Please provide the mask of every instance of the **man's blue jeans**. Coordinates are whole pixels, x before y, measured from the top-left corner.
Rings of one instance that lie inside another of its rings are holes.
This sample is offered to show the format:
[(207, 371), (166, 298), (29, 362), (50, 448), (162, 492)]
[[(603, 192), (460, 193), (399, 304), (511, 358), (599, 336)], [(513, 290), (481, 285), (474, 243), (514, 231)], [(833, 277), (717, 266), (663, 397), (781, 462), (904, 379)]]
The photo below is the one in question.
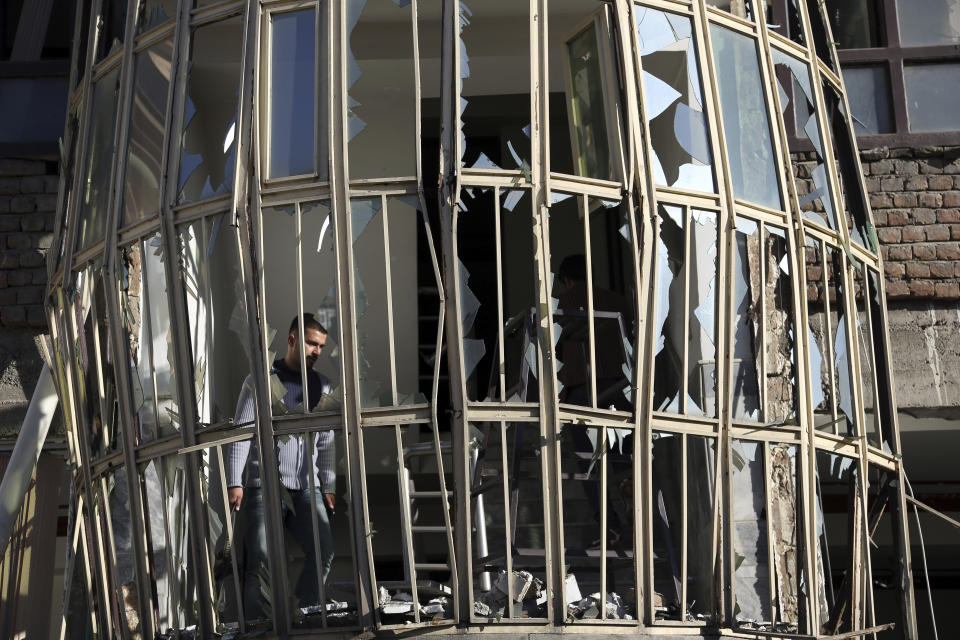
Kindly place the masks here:
[[(301, 608), (321, 604), (316, 570), (319, 564), (322, 578), (325, 584), (331, 568), (333, 556), (333, 542), (331, 529), (321, 490), (317, 488), (312, 494), (310, 490), (289, 490), (293, 508), (282, 502), (281, 515), (285, 530), (292, 536), (304, 553), (304, 567), (296, 583), (294, 594)], [(247, 620), (266, 617), (263, 607), (264, 600), (261, 591), (262, 577), (267, 575), (267, 551), (262, 493), (260, 487), (246, 487), (244, 491), (243, 504), (246, 520), (244, 532), (246, 555), (244, 578), (244, 613)], [(321, 558), (319, 563), (313, 541), (313, 526), (311, 522), (311, 512), (316, 515)]]

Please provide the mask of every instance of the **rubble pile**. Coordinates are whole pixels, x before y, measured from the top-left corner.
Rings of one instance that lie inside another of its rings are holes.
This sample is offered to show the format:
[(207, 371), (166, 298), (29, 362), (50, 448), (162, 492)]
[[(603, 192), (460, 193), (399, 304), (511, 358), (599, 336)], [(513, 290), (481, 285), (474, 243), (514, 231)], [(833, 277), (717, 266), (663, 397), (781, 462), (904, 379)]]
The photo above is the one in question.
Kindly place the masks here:
[(633, 620), (634, 616), (628, 612), (620, 595), (614, 592), (610, 592), (603, 596), (598, 592), (582, 597), (575, 575), (568, 574), (564, 584), (565, 592), (565, 601), (567, 608), (567, 621), (594, 619), (599, 619), (601, 615), (601, 607), (603, 607), (605, 619)]
[(378, 591), (380, 612), (386, 624), (401, 622), (408, 623), (415, 619), (415, 610), (419, 611), (422, 620), (438, 620), (452, 617), (451, 605), (449, 599), (445, 597), (434, 597), (425, 604), (416, 603), (411, 594), (404, 591), (397, 590), (392, 593), (385, 587), (380, 587)]
[[(504, 617), (527, 618), (545, 617), (547, 596), (543, 582), (526, 571), (514, 571), (509, 575), (502, 570), (497, 577), (490, 591), (482, 593), (474, 602), (474, 614), (481, 617), (494, 617), (499, 619)], [(510, 603), (510, 592), (512, 588), (514, 599)], [(509, 604), (510, 612), (506, 612)]]

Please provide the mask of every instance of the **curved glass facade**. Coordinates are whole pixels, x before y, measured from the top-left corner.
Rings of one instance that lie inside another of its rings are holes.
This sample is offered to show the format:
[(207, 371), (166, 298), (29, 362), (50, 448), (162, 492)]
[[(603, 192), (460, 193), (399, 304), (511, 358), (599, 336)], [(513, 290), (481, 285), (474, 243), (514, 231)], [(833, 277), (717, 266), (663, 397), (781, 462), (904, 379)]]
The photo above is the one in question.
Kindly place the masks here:
[[(63, 177), (47, 302), (59, 390), (68, 422), (93, 631), (103, 637), (148, 638), (166, 634), (348, 634), (419, 628), (501, 633), (559, 630), (650, 635), (775, 634), (809, 637), (888, 629), (915, 638), (912, 580), (880, 261), (842, 84), (819, 1), (789, 2), (790, 28), (766, 23), (763, 3), (690, 0), (379, 0), (199, 1), (94, 0), (77, 26)], [(874, 537), (892, 535), (899, 557), (876, 558)]]

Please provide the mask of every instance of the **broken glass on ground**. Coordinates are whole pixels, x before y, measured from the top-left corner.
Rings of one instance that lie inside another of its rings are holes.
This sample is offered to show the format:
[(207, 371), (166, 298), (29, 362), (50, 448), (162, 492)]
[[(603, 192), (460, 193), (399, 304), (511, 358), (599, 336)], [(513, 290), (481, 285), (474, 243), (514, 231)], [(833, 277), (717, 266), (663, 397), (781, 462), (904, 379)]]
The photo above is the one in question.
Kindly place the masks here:
[(505, 423), (485, 422), (471, 424), (472, 441), (475, 445), (472, 466), (471, 503), (474, 607), (474, 615), (482, 617), (511, 618), (546, 618), (547, 612), (546, 581), (546, 537), (543, 495), (543, 446), (539, 423)]
[(717, 191), (712, 169), (712, 156), (704, 111), (700, 73), (692, 30), (692, 21), (689, 17), (637, 6), (636, 26), (643, 71), (644, 113), (650, 133), (654, 176), (658, 185), (712, 192)]

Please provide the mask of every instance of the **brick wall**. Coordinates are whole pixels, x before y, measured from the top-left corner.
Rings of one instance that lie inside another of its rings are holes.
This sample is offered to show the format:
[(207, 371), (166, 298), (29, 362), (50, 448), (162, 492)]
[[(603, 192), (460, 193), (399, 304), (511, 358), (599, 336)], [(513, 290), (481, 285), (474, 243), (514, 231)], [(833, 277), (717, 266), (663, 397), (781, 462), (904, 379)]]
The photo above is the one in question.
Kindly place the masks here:
[(46, 326), (42, 303), (46, 280), (46, 252), (51, 243), (59, 180), (54, 163), (32, 160), (0, 159), (0, 327), (32, 327), (41, 328)]
[(886, 271), (886, 289), (889, 300), (916, 300), (927, 299), (960, 300), (960, 147), (932, 147), (928, 148), (874, 149), (860, 154)]

